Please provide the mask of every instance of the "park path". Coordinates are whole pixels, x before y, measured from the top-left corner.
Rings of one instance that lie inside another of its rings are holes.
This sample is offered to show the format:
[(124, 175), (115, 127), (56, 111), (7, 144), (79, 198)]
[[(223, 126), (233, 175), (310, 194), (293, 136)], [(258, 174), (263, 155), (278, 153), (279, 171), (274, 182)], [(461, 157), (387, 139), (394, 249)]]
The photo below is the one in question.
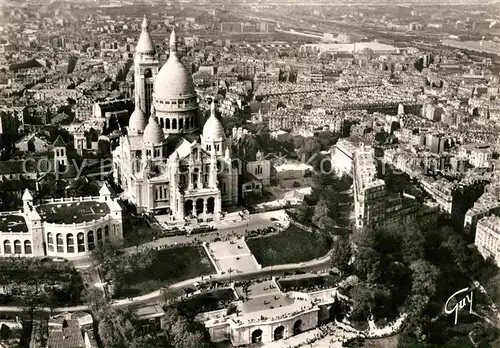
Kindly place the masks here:
[[(181, 281), (170, 285), (169, 287), (175, 289), (183, 289), (193, 287), (195, 283), (205, 281), (233, 281), (248, 280), (260, 276), (272, 276), (284, 271), (314, 271), (326, 268), (330, 266), (330, 261), (331, 251), (326, 255), (319, 258), (304, 262), (298, 263), (268, 266), (261, 269), (252, 271), (232, 274), (216, 274), (193, 278)], [(145, 303), (158, 302), (163, 300), (162, 288), (150, 293), (132, 298), (116, 300), (111, 303), (111, 306), (118, 307), (125, 307), (130, 305), (145, 304)], [(67, 312), (86, 311), (90, 309), (88, 305), (80, 305), (82, 306), (64, 307), (55, 308), (51, 310), (58, 313)], [(25, 309), (20, 306), (0, 306), (0, 312), (21, 312)], [(50, 311), (50, 308), (45, 308), (45, 311)]]

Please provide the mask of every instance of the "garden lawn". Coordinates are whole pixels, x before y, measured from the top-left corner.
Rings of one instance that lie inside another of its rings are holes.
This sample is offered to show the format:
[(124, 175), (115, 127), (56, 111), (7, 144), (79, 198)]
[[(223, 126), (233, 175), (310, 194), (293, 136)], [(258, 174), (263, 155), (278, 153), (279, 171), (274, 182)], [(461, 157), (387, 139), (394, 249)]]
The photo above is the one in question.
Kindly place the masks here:
[(328, 236), (317, 232), (309, 232), (300, 228), (292, 223), (286, 231), (267, 237), (258, 237), (245, 240), (248, 246), (255, 257), (258, 263), (264, 267), (272, 265), (295, 263), (305, 262), (326, 255), (330, 249), (331, 245), (331, 241)]
[(150, 265), (136, 272), (124, 274), (121, 281), (122, 287), (118, 289), (114, 297), (119, 298), (138, 296), (155, 291), (161, 288), (177, 282), (205, 275), (214, 274), (216, 271), (203, 248), (199, 246), (185, 247), (166, 249), (157, 251), (153, 251), (153, 259)]
[(236, 300), (236, 297), (232, 289), (220, 289), (193, 296), (183, 301), (177, 303), (175, 306), (184, 315), (188, 317), (193, 317), (200, 313), (224, 309), (232, 302)]

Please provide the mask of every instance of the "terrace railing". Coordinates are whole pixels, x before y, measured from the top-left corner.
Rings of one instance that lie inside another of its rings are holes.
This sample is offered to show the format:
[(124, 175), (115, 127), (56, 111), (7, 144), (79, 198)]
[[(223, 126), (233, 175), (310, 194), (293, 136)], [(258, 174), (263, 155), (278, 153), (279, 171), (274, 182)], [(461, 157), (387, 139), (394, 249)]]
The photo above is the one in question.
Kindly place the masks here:
[(23, 212), (20, 210), (16, 211), (10, 211), (0, 212), (0, 217), (2, 216), (19, 215), (23, 215)]
[(87, 201), (97, 201), (101, 199), (101, 197), (99, 196), (89, 196), (87, 197), (77, 197), (59, 198), (55, 198), (45, 199), (44, 198), (43, 203), (47, 204), (54, 203), (65, 203)]
[(111, 220), (113, 219), (111, 213), (109, 213), (104, 216), (98, 219), (93, 219), (92, 221), (88, 221), (80, 223), (74, 223), (70, 224), (62, 223), (63, 224), (57, 223), (50, 223), (44, 222), (44, 227), (49, 228), (53, 228), (68, 227), (75, 228), (90, 227), (103, 222), (107, 220)]

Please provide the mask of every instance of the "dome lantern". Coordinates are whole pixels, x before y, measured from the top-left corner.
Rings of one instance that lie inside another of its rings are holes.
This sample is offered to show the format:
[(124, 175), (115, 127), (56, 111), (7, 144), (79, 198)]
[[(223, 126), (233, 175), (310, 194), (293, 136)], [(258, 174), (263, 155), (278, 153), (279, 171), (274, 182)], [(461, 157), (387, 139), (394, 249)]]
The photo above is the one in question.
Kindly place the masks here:
[(173, 28), (171, 33), (169, 42), (170, 50), (170, 54), (176, 54), (177, 52), (177, 40), (175, 32), (175, 28)]
[(144, 18), (141, 27), (142, 25), (142, 31), (141, 33), (137, 44), (135, 50), (138, 53), (153, 55), (155, 52), (155, 47), (150, 36), (149, 31), (149, 24), (145, 15)]

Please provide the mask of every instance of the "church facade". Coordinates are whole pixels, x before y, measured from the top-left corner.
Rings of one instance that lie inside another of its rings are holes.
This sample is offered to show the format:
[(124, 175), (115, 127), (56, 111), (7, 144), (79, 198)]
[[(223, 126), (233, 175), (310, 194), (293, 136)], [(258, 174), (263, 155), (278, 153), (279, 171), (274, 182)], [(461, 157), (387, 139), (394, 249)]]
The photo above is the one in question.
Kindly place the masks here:
[(188, 221), (192, 219), (207, 221), (218, 220), (222, 212), (222, 207), (236, 204), (238, 200), (238, 170), (232, 166), (229, 139), (226, 138), (223, 126), (215, 114), (215, 107), (213, 102), (210, 115), (200, 132), (201, 116), (198, 109), (198, 101), (191, 75), (185, 68), (177, 54), (177, 40), (173, 30), (170, 39), (170, 54), (166, 63), (158, 70), (155, 48), (148, 32), (148, 24), (145, 17), (142, 27), (142, 32), (136, 48), (135, 65), (135, 109), (130, 118), (127, 135), (121, 136), (119, 145), (113, 152), (114, 178), (124, 191), (124, 195), (142, 212), (165, 215), (169, 221)]

